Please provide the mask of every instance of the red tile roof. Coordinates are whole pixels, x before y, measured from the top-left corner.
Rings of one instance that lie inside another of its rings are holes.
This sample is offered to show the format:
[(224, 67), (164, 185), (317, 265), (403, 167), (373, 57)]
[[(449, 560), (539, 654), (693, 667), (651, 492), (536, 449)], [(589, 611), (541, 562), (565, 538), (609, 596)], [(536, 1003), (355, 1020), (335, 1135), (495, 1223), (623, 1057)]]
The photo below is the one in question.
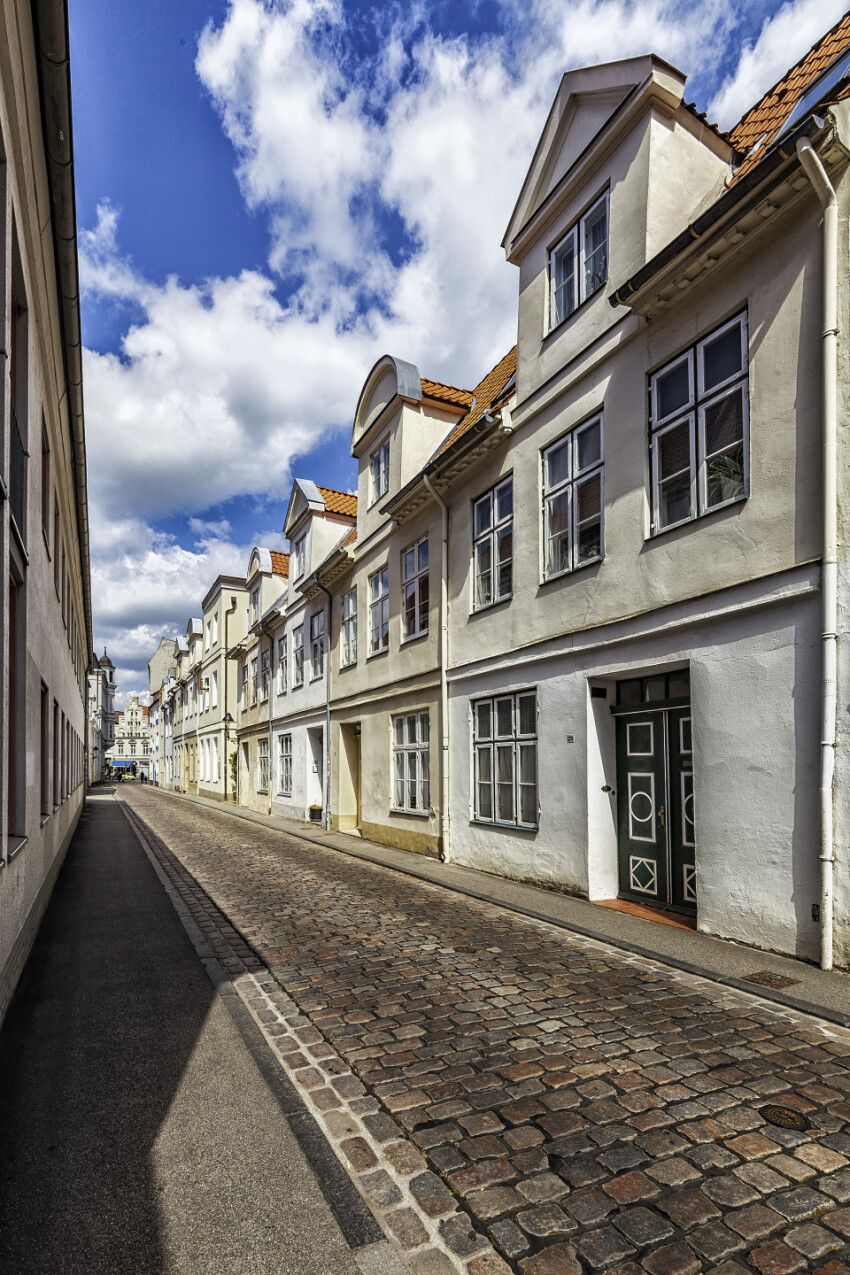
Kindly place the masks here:
[(272, 570), (274, 574), (288, 578), (289, 572), (289, 554), (277, 551), (270, 551), (270, 555), (272, 563)]
[[(746, 157), (732, 178), (730, 184), (739, 180), (757, 164), (778, 134), (797, 101), (819, 75), (850, 47), (850, 13), (844, 15), (755, 105), (750, 108), (727, 135), (731, 144)], [(827, 96), (827, 103), (845, 98), (850, 92), (850, 86), (845, 85)]]
[(471, 408), (473, 400), (473, 394), (467, 390), (421, 377), (421, 385), (423, 396), (428, 398), (458, 406)]
[(318, 490), (322, 496), (328, 512), (346, 517), (355, 518), (357, 514), (357, 495), (318, 485)]
[(487, 412), (502, 398), (504, 390), (516, 370), (516, 345), (500, 361), (479, 383), (475, 389), (470, 409), (455, 426), (440, 448), (441, 454), (456, 442)]

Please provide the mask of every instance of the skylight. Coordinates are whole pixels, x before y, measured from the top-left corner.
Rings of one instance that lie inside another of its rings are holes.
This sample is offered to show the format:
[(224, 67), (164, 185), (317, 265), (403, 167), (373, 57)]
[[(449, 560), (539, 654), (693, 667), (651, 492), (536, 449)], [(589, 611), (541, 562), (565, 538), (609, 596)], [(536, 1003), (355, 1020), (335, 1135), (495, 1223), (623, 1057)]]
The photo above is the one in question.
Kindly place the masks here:
[(850, 52), (845, 51), (815, 80), (798, 100), (776, 137), (776, 141), (793, 129), (815, 106), (825, 96), (850, 72)]

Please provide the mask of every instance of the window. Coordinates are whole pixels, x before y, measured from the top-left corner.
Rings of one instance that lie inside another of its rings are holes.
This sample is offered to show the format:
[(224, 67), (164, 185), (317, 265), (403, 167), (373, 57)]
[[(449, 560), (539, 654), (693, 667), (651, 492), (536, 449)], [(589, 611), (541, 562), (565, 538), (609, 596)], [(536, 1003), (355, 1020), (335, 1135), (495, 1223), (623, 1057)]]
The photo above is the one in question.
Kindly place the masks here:
[(248, 703), (248, 686), (249, 672), (247, 659), (242, 661), (241, 695), (243, 708), (247, 707)]
[(217, 671), (213, 671), (211, 675), (211, 705), (214, 710), (218, 705), (218, 680)]
[(355, 664), (357, 659), (357, 590), (355, 586), (342, 597), (342, 628), (341, 665), (345, 667)]
[(293, 677), (292, 681), (293, 687), (299, 687), (303, 685), (304, 679), (304, 631), (303, 624), (294, 630), (293, 635)]
[(42, 421), (42, 455), (41, 478), (41, 506), (42, 526), (45, 538), (49, 545), (50, 527), (50, 497), (51, 493), (50, 472), (50, 448), (46, 425)]
[(653, 531), (661, 531), (747, 496), (749, 488), (748, 457), (748, 368), (746, 315), (740, 315), (713, 332), (650, 376), (650, 431), (653, 495)]
[(474, 609), (480, 609), (510, 597), (512, 593), (512, 560), (513, 500), (512, 477), (509, 477), (475, 501), (473, 507)]
[(124, 750), (124, 746), (123, 742), (119, 741), (117, 745), (118, 756), (123, 756)]
[(387, 492), (389, 481), (389, 440), (385, 440), (370, 456), (370, 465), (372, 492), (372, 504)]
[(549, 579), (602, 556), (603, 500), (603, 455), (602, 420), (601, 416), (575, 429), (543, 452), (544, 522), (545, 577)]
[(537, 776), (537, 728), (536, 691), (528, 691), (473, 702), (474, 800), (474, 818), (479, 821), (536, 828), (538, 819)]
[(282, 734), (278, 736), (279, 759), (278, 790), (281, 795), (291, 796), (292, 792), (292, 739), (291, 734)]
[(251, 659), (251, 688), (252, 702), (256, 702), (258, 697), (259, 683), (259, 661), (257, 655)]
[(370, 609), (370, 655), (388, 650), (388, 633), (389, 599), (388, 568), (384, 567), (369, 578)]
[(430, 811), (429, 754), (429, 713), (426, 711), (392, 718), (393, 740), (394, 809), (426, 814)]
[(310, 618), (311, 666), (311, 678), (316, 679), (322, 676), (324, 669), (324, 610), (314, 614)]
[(213, 738), (212, 743), (212, 755), (211, 760), (212, 770), (211, 779), (213, 783), (219, 783), (219, 742), (217, 738)]
[(428, 572), (429, 544), (427, 537), (402, 553), (402, 602), (404, 637), (408, 639), (428, 632), (429, 594), (429, 579)]
[(569, 231), (552, 250), (550, 256), (550, 330), (559, 325), (606, 283), (608, 275), (608, 196), (607, 191)]
[(50, 700), (48, 689), (43, 682), (41, 683), (40, 720), (41, 731), (40, 744), (40, 765), (41, 815), (45, 817), (51, 815), (50, 792)]
[(58, 503), (58, 497), (54, 494), (53, 548), (54, 574), (54, 584), (58, 599), (60, 595), (60, 555), (59, 551), (60, 541), (60, 517)]
[(258, 742), (258, 769), (257, 788), (259, 792), (268, 792), (269, 782), (269, 741), (265, 738), (261, 738)]
[(288, 688), (287, 642), (287, 637), (284, 636), (278, 639), (278, 674), (277, 689), (279, 694), (285, 693)]
[(305, 547), (306, 536), (302, 536), (299, 540), (295, 542), (292, 552), (293, 566), (293, 579), (297, 580), (305, 573), (305, 562), (306, 556), (305, 551)]
[(218, 642), (218, 613), (214, 613), (212, 620), (212, 632), (211, 637), (212, 645), (216, 645)]
[(256, 623), (259, 617), (260, 595), (260, 589), (258, 585), (251, 593), (250, 598), (250, 624)]
[(212, 622), (209, 619), (206, 624), (205, 641), (205, 650), (209, 650), (211, 645)]
[(270, 667), (271, 649), (263, 651), (261, 655), (261, 698), (264, 700), (268, 698), (270, 687)]

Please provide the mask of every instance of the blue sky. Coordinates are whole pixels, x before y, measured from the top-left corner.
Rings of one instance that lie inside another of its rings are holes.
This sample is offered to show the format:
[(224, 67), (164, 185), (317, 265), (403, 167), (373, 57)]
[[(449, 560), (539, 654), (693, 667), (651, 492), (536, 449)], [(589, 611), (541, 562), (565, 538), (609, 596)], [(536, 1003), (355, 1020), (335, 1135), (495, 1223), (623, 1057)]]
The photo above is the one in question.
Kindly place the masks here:
[(729, 126), (844, 10), (831, 0), (737, 5), (724, 0), (688, 5), (661, 0), (450, 0), (375, 7), (360, 0), (70, 0), (78, 227), (80, 232), (96, 645), (109, 644), (123, 692), (145, 688), (146, 660), (162, 633), (182, 631), (218, 572), (242, 573), (253, 542), (283, 548), (281, 526), (291, 477), (301, 475), (347, 489), (356, 481), (347, 435), (359, 387), (373, 362), (387, 350), (417, 363), (423, 374), (470, 386), (511, 347), (516, 327), (516, 277), (498, 245), (560, 75), (567, 68), (655, 50), (689, 74), (688, 96)]

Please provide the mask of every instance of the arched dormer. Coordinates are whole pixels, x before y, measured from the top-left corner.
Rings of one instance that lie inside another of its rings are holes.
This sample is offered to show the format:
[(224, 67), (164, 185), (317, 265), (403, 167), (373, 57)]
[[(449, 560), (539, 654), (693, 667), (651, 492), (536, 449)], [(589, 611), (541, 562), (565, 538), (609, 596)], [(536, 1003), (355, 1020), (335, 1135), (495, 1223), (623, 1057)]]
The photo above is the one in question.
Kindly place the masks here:
[(271, 553), (267, 548), (255, 546), (250, 555), (246, 580), (250, 581), (255, 574), (272, 574), (272, 562)]
[(414, 365), (390, 355), (386, 355), (378, 360), (368, 375), (361, 391), (354, 417), (351, 448), (353, 457), (357, 455), (360, 443), (394, 400), (398, 399), (409, 402), (421, 402), (423, 397), (420, 374)]

